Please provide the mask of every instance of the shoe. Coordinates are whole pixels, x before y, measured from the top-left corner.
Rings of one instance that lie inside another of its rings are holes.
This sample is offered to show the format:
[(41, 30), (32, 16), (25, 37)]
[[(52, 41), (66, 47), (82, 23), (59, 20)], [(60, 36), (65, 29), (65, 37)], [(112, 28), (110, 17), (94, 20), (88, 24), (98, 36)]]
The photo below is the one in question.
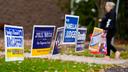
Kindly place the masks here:
[(115, 53), (115, 59), (120, 59), (120, 53), (121, 52), (117, 51)]

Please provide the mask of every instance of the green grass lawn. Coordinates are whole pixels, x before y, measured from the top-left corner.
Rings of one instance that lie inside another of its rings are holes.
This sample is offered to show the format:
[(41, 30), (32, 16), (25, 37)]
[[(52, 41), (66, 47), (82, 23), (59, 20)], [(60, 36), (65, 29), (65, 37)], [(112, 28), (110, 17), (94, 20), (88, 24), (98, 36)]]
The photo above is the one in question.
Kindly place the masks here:
[(36, 58), (32, 59), (25, 59), (25, 60), (21, 62), (15, 61), (17, 62), (5, 62), (3, 58), (0, 58), (0, 72), (99, 72), (100, 69), (103, 69), (107, 67), (109, 65), (90, 64), (92, 63), (80, 63), (74, 62), (64, 61), (56, 60), (40, 59)]

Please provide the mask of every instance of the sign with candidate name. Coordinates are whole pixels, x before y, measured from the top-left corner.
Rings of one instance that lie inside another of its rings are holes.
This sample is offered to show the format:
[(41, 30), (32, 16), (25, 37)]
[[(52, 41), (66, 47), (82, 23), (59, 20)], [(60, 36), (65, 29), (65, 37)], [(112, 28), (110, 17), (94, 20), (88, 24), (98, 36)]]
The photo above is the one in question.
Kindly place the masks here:
[(61, 27), (57, 28), (55, 43), (53, 49), (53, 53), (52, 54), (54, 55), (59, 53), (60, 51), (60, 45), (62, 44), (63, 34), (64, 27)]
[(64, 32), (63, 40), (63, 44), (75, 44), (76, 43), (76, 39), (78, 28), (79, 16), (69, 15), (65, 15), (65, 19)]
[(5, 44), (5, 61), (13, 61), (20, 60), (24, 60), (24, 32), (23, 27), (19, 26), (16, 26), (6, 25), (4, 26), (4, 30)]
[(106, 36), (103, 30), (103, 29), (95, 27), (94, 28), (94, 29), (91, 39), (89, 46), (89, 49), (92, 53), (105, 54), (107, 53), (106, 40)]
[(76, 49), (75, 47), (76, 51), (75, 49), (76, 52), (80, 52), (84, 51), (85, 47), (85, 42), (87, 30), (86, 28), (78, 28), (77, 43), (76, 41), (77, 45), (76, 43)]
[(55, 26), (50, 25), (52, 26), (48, 25), (34, 25), (33, 30), (32, 44), (31, 53), (32, 56), (38, 56), (45, 55), (50, 53), (52, 40), (54, 35), (55, 27)]

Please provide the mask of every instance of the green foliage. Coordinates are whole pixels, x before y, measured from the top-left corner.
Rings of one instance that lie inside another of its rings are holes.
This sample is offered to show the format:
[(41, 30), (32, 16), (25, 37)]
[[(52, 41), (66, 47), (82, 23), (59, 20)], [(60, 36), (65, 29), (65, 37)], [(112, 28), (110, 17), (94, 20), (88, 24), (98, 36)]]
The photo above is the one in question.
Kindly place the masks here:
[[(80, 25), (85, 26), (90, 25), (88, 24), (92, 21), (94, 21), (94, 17), (98, 16), (97, 15), (97, 9), (95, 4), (95, 0), (89, 0), (87, 3), (85, 0), (81, 0), (79, 3), (75, 3), (74, 1), (75, 16), (76, 15), (80, 16), (80, 22), (79, 20)], [(93, 13), (93, 11), (94, 11), (94, 12)]]
[(124, 0), (121, 0), (120, 2), (119, 11), (117, 23), (117, 38), (119, 39), (128, 40), (128, 32), (127, 34), (128, 28), (128, 23), (127, 25), (128, 20), (127, 22), (128, 18), (125, 16), (127, 16), (126, 13), (127, 15), (126, 11), (127, 12), (125, 8), (126, 4)]
[[(96, 22), (99, 12), (98, 14), (98, 10), (95, 2), (97, 1), (95, 0), (91, 0), (85, 1), (87, 0), (82, 0), (78, 3), (75, 3), (74, 1), (74, 7), (75, 15), (76, 15), (80, 16), (80, 20), (79, 22), (81, 26), (86, 26), (88, 30), (87, 37), (90, 37), (88, 36), (91, 32), (92, 33), (94, 26), (97, 26), (98, 24), (97, 20)], [(125, 8), (127, 4), (126, 2), (125, 4), (125, 0), (120, 0), (119, 9), (117, 24), (117, 31), (116, 38), (126, 40), (128, 40), (128, 35), (127, 30), (128, 32), (128, 26), (127, 22), (128, 18), (125, 16), (128, 16), (127, 13), (128, 15), (126, 8)], [(110, 0), (113, 1), (116, 3), (117, 0)]]
[(79, 22), (81, 26), (83, 26), (87, 27), (88, 30), (87, 37), (90, 37), (88, 36), (91, 32), (92, 33), (94, 26), (96, 26), (97, 25), (96, 20), (96, 18), (98, 14), (97, 8), (95, 4), (95, 0), (91, 0), (85, 1), (86, 0), (82, 0), (78, 3), (75, 3), (74, 1), (74, 7), (75, 15), (81, 16), (80, 17), (80, 18)]

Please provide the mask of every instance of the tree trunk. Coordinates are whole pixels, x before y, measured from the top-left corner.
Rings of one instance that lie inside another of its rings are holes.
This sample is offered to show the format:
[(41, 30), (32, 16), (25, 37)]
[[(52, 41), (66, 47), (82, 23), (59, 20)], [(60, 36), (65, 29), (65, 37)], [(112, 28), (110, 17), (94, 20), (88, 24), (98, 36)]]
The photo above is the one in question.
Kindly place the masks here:
[(104, 8), (105, 6), (105, 2), (108, 0), (97, 0), (96, 3), (98, 10), (98, 17), (101, 18), (104, 16), (105, 12)]

